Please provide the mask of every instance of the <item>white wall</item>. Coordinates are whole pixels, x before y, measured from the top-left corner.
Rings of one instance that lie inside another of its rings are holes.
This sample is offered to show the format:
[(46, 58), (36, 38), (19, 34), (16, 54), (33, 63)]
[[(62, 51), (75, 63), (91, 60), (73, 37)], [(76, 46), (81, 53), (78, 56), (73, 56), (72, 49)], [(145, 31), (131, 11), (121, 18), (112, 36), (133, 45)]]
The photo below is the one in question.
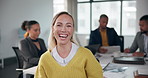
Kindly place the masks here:
[(148, 0), (136, 0), (137, 5), (136, 3), (137, 11), (136, 17), (137, 19), (137, 31), (139, 31), (139, 19), (144, 15), (148, 15)]
[(47, 46), (47, 39), (49, 35), (50, 26), (53, 15), (53, 4), (52, 0), (0, 0), (0, 57), (5, 57), (3, 58), (11, 57), (15, 56), (15, 54), (13, 50), (12, 51), (12, 46), (17, 46), (18, 42), (22, 39), (18, 37), (18, 29), (19, 29), (21, 25), (24, 20), (35, 20), (39, 22), (41, 27), (41, 33), (40, 37), (44, 39)]
[(89, 34), (81, 34), (77, 33), (76, 36), (77, 34), (77, 40), (81, 46), (87, 46), (89, 41)]
[(77, 0), (67, 0), (67, 9), (69, 13), (73, 16), (74, 20), (75, 29), (77, 29), (76, 25), (77, 27)]

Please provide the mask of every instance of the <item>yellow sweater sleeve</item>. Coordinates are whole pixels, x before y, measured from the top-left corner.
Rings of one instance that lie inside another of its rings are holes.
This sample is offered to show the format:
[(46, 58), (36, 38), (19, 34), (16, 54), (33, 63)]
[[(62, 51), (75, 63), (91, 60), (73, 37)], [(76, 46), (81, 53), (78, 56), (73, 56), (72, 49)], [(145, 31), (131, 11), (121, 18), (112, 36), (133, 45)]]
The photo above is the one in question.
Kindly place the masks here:
[(43, 69), (42, 64), (39, 63), (38, 67), (37, 68), (36, 73), (34, 77), (35, 78), (47, 78), (47, 76), (46, 76), (44, 68)]
[(85, 53), (84, 57), (87, 57), (86, 66), (85, 67), (86, 73), (88, 78), (103, 78), (103, 73), (102, 68), (100, 64), (96, 59), (92, 53), (87, 49), (85, 51), (81, 51), (84, 52), (88, 51), (89, 52)]

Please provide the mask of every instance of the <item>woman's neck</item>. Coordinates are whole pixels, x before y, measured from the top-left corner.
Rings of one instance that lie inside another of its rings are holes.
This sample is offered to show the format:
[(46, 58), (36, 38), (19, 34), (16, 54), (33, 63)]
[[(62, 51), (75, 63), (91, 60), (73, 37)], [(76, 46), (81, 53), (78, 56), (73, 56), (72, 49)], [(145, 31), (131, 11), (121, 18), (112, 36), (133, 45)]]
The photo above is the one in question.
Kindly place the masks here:
[(30, 36), (29, 36), (32, 40), (36, 40), (38, 38), (34, 38)]
[(64, 45), (57, 45), (57, 51), (62, 58), (66, 58), (69, 54), (71, 50), (72, 46), (72, 43), (70, 41), (68, 44)]

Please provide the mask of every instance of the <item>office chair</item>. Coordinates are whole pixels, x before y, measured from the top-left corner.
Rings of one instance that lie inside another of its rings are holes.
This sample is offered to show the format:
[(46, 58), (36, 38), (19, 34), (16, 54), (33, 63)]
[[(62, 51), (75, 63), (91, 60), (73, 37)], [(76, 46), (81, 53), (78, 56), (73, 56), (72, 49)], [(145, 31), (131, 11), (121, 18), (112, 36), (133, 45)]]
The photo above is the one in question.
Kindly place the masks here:
[(121, 52), (125, 51), (124, 50), (124, 36), (119, 36), (119, 37), (121, 41)]
[(100, 44), (95, 44), (93, 45), (84, 46), (84, 47), (89, 49), (93, 54), (94, 56), (98, 50), (100, 46)]
[(23, 58), (21, 52), (18, 47), (12, 47), (12, 48), (14, 51), (16, 55), (17, 62), (17, 66), (16, 70), (19, 74), (18, 78), (23, 78)]

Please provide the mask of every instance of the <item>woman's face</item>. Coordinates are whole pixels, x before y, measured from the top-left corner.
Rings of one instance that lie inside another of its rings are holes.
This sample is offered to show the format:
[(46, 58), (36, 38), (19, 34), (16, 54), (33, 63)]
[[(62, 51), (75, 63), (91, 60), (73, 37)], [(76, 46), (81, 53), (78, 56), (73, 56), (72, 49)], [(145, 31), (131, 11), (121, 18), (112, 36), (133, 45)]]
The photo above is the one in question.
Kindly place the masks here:
[(72, 37), (74, 31), (73, 20), (72, 19), (69, 15), (63, 14), (59, 16), (55, 22), (54, 26), (52, 28), (53, 32), (52, 30), (53, 34), (53, 36), (54, 36), (57, 42), (57, 44), (62, 44), (63, 45), (67, 44), (71, 42), (70, 40)]
[(32, 39), (37, 39), (40, 33), (40, 28), (39, 24), (36, 24), (32, 25), (30, 29), (27, 30), (28, 34), (29, 32), (29, 37)]

